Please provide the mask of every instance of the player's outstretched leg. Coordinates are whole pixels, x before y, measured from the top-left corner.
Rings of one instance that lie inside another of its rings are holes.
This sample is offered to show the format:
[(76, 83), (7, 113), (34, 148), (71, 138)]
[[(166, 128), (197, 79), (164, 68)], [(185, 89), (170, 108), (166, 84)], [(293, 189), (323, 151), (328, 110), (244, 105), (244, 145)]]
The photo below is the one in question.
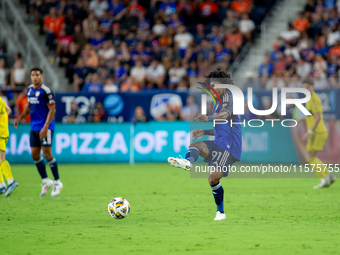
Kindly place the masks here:
[(223, 175), (223, 171), (215, 171), (214, 172), (215, 168), (210, 169), (212, 170), (209, 176), (209, 183), (211, 187), (217, 209), (216, 216), (213, 220), (225, 220), (226, 218), (224, 211), (224, 192), (221, 182), (220, 184), (220, 179), (221, 179)]
[(190, 144), (188, 151), (185, 157), (185, 158), (178, 157), (178, 158), (173, 157), (169, 157), (168, 160), (169, 164), (170, 164), (175, 167), (180, 167), (188, 171), (190, 171), (192, 164), (198, 160), (199, 156), (206, 157), (208, 156), (209, 152), (207, 146), (204, 142), (197, 142)]
[(7, 190), (6, 183), (5, 185), (4, 179), (3, 177), (1, 167), (0, 169), (0, 194), (2, 194), (6, 192)]
[(328, 168), (325, 166), (321, 160), (314, 155), (312, 156), (315, 156), (310, 158), (306, 161), (311, 165), (315, 165), (315, 166), (319, 165), (323, 167), (324, 166), (324, 167), (321, 172), (320, 170), (319, 172), (315, 171), (315, 172), (320, 179), (320, 183), (317, 185), (313, 187), (315, 189), (328, 187), (333, 183), (336, 181), (336, 177), (330, 173), (329, 172)]
[(58, 196), (60, 192), (63, 187), (63, 185), (59, 178), (58, 165), (56, 159), (53, 157), (51, 147), (49, 147), (45, 146), (47, 147), (42, 147), (44, 156), (48, 163), (54, 177), (54, 185), (51, 194), (52, 197)]
[(7, 160), (2, 160), (4, 161), (1, 161), (0, 165), (2, 172), (7, 180), (8, 184), (7, 190), (5, 194), (5, 197), (8, 197), (16, 188), (19, 184), (18, 182), (13, 179), (13, 176), (11, 170), (10, 165)]

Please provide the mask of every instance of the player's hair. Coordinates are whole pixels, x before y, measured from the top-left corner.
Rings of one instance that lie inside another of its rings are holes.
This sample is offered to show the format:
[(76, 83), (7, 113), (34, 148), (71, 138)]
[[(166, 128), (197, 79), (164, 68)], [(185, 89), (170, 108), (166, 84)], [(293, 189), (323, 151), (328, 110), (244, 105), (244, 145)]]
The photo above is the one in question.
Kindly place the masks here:
[(227, 73), (227, 72), (220, 69), (215, 69), (217, 70), (210, 72), (206, 77), (205, 75), (206, 81), (205, 83), (210, 83), (209, 80), (211, 81), (211, 79), (217, 79), (224, 84), (233, 84), (233, 80), (231, 79), (231, 75)]
[(33, 71), (38, 71), (41, 73), (39, 74), (43, 74), (43, 73), (42, 69), (38, 67), (35, 67), (31, 69), (30, 73)]
[(302, 83), (303, 84), (307, 84), (313, 86), (314, 86), (314, 82), (312, 78), (305, 78)]

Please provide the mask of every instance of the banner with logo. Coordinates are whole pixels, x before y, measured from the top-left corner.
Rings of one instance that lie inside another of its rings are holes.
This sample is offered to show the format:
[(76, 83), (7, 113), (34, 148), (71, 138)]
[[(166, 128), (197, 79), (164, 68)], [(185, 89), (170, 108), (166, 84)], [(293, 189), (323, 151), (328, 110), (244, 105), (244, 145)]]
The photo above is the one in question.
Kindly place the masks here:
[[(110, 163), (129, 162), (130, 156), (130, 123), (90, 123), (68, 124), (57, 124), (53, 139), (52, 153), (60, 163)], [(172, 156), (185, 155), (190, 142), (189, 131), (189, 123), (185, 122), (150, 122), (148, 123), (137, 123), (134, 127), (134, 157), (136, 162), (167, 162), (167, 157)], [(33, 163), (30, 154), (30, 125), (20, 124), (16, 130), (11, 124), (9, 139), (6, 148), (6, 159), (11, 163)]]
[(166, 93), (144, 92), (137, 93), (119, 93), (115, 94), (99, 93), (56, 93), (55, 97), (56, 99), (56, 116), (55, 118), (56, 122), (65, 122), (67, 116), (71, 111), (71, 103), (74, 102), (78, 104), (78, 112), (84, 123), (99, 101), (102, 103), (105, 111), (106, 121), (111, 122), (127, 122), (132, 120), (134, 110), (137, 106), (141, 106), (146, 114), (149, 120), (155, 119), (158, 116), (166, 113), (167, 105), (177, 105), (180, 107), (185, 104), (187, 95), (187, 93)]

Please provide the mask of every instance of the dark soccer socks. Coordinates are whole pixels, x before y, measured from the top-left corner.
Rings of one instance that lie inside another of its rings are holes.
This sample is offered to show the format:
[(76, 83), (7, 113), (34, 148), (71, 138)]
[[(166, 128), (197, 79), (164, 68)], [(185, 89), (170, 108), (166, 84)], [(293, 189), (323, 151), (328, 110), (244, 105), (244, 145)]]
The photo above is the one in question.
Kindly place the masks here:
[(41, 177), (43, 179), (47, 178), (46, 168), (45, 165), (44, 161), (42, 157), (38, 158), (40, 159), (34, 160), (34, 162)]
[(50, 167), (55, 180), (59, 180), (58, 165), (54, 157), (48, 161), (48, 163)]
[(198, 160), (200, 152), (198, 148), (199, 147), (194, 146), (190, 146), (192, 147), (189, 147), (188, 151), (185, 157), (185, 159), (189, 160), (192, 164), (193, 163)]
[(222, 186), (220, 182), (218, 182), (218, 183), (214, 185), (210, 185), (212, 189), (212, 190), (216, 205), (217, 205), (217, 211), (224, 213), (224, 200), (223, 202), (224, 191)]

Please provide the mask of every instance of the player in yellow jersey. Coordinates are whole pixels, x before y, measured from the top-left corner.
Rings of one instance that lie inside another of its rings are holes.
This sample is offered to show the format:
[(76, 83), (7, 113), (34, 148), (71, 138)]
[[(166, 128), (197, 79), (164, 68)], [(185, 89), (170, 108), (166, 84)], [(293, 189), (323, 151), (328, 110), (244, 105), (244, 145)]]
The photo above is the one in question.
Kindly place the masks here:
[(334, 175), (330, 174), (328, 169), (319, 158), (315, 157), (319, 151), (322, 151), (328, 135), (328, 132), (324, 124), (322, 108), (321, 102), (318, 96), (314, 91), (314, 82), (311, 78), (306, 78), (303, 82), (303, 87), (311, 92), (311, 98), (306, 104), (306, 108), (312, 115), (306, 117), (307, 132), (304, 138), (308, 140), (306, 148), (307, 150), (307, 162), (313, 166), (314, 171), (321, 180), (321, 181), (318, 185), (314, 186), (315, 189), (319, 188), (328, 187), (334, 182), (335, 182), (336, 178)]
[[(0, 194), (5, 193), (5, 197), (9, 196), (15, 189), (18, 185), (18, 181), (17, 183), (13, 178), (13, 175), (12, 175), (10, 166), (8, 162), (5, 158), (6, 144), (9, 136), (8, 125), (8, 116), (11, 112), (11, 110), (2, 99), (0, 96)], [(8, 184), (8, 187), (6, 187), (3, 177), (3, 174), (7, 180)]]

